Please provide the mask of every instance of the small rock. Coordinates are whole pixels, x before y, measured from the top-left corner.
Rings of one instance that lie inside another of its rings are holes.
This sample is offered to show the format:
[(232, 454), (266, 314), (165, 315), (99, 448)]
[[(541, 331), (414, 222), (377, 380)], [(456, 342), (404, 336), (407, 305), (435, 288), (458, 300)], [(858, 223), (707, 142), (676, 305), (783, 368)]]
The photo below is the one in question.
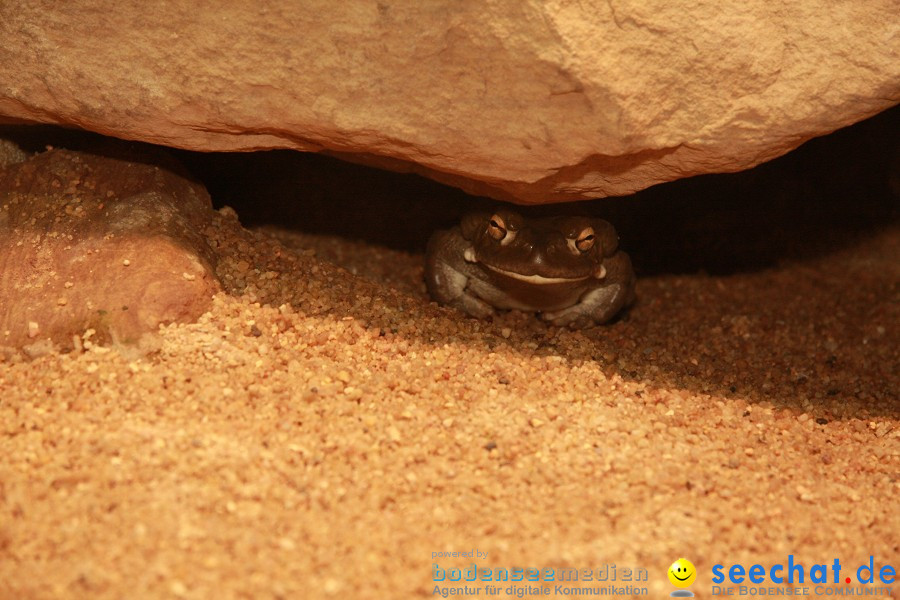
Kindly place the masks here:
[(204, 187), (176, 173), (181, 168), (162, 156), (134, 156), (128, 145), (111, 145), (110, 151), (96, 154), (54, 149), (0, 168), (0, 307), (0, 331), (10, 330), (3, 343), (18, 348), (40, 335), (65, 349), (73, 348), (72, 339), (87, 329), (95, 329), (100, 343), (114, 339), (120, 342), (136, 341), (144, 332), (155, 330), (160, 324), (190, 321), (205, 312), (213, 295), (221, 289), (215, 273), (215, 256), (201, 234), (215, 213)]

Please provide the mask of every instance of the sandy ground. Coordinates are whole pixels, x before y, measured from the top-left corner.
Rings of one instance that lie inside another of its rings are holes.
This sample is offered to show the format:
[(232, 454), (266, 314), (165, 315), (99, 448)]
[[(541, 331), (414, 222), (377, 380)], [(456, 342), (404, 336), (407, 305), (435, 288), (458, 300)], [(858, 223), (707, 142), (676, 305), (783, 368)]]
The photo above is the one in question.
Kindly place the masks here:
[[(863, 562), (900, 567), (900, 367), (899, 340), (900, 227), (893, 227), (813, 260), (725, 277), (664, 275), (639, 281), (639, 304), (611, 326), (576, 332), (548, 327), (529, 314), (509, 313), (484, 323), (429, 303), (423, 291), (421, 257), (337, 239), (225, 228), (216, 233), (226, 289), (199, 323), (166, 327), (136, 348), (94, 347), (86, 334), (83, 351), (0, 362), (0, 598), (417, 598), (435, 592), (434, 570), (458, 567), (618, 569), (616, 585), (624, 586), (623, 569), (646, 569), (648, 595), (664, 598), (672, 588), (664, 572), (681, 555), (697, 566), (696, 596), (710, 597), (713, 565), (785, 563), (789, 554), (807, 567), (839, 558), (849, 574)], [(435, 558), (433, 552), (473, 550), (477, 557)]]

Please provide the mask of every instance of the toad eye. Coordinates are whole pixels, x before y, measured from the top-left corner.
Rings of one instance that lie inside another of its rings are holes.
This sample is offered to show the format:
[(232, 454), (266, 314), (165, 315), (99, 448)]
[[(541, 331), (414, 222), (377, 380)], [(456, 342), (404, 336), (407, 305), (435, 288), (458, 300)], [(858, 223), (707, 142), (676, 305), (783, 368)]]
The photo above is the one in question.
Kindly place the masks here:
[(586, 252), (592, 248), (596, 241), (596, 237), (593, 228), (587, 227), (579, 234), (575, 241), (575, 247), (581, 252)]
[(487, 230), (489, 235), (494, 239), (501, 242), (501, 245), (506, 245), (514, 239), (516, 231), (509, 229), (503, 218), (496, 214), (491, 217), (489, 221)]
[(493, 215), (490, 220), (488, 226), (488, 232), (491, 237), (496, 240), (501, 240), (505, 237), (507, 232), (505, 224), (502, 218), (497, 215)]

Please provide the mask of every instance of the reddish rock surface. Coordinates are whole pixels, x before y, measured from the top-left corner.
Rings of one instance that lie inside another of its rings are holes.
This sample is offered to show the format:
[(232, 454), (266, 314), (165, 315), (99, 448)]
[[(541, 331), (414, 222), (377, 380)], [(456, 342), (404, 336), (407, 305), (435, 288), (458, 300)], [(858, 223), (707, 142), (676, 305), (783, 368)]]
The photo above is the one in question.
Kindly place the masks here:
[(214, 274), (215, 257), (200, 232), (214, 214), (205, 188), (164, 166), (65, 150), (51, 150), (21, 162), (0, 162), (0, 346), (24, 347), (50, 340), (64, 347), (77, 346), (85, 339), (129, 342), (164, 323), (192, 320), (202, 314), (220, 285)]
[(413, 170), (473, 192), (530, 204), (624, 194), (661, 182), (708, 172), (738, 171), (783, 154), (804, 141), (868, 117), (900, 101), (900, 17), (895, 0), (838, 3), (827, 0), (775, 4), (761, 0), (738, 3), (595, 0), (577, 3), (495, 0), (413, 3), (391, 1), (340, 3), (223, 3), (213, 11), (198, 11), (195, 2), (125, 3), (106, 11), (90, 3), (11, 0), (0, 4), (0, 117), (76, 126), (109, 135), (196, 150), (251, 150), (276, 147), (328, 152), (353, 160), (399, 170)]

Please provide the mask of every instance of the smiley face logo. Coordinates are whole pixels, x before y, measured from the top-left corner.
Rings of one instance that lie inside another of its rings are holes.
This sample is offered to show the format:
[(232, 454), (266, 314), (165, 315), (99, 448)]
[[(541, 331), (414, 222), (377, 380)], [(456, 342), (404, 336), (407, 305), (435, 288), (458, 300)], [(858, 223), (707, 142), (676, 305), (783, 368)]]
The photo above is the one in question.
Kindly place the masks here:
[(685, 558), (680, 558), (671, 564), (668, 570), (668, 577), (673, 586), (680, 588), (687, 588), (695, 581), (697, 572), (693, 564)]

